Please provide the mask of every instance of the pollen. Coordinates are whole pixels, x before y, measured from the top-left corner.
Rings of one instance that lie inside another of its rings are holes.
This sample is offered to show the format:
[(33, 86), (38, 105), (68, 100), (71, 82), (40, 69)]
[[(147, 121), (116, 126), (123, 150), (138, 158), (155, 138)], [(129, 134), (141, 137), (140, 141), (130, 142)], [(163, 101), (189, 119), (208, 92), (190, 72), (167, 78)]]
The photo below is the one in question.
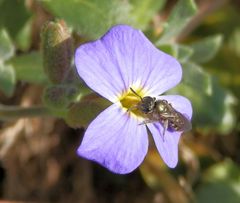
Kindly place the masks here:
[(145, 91), (141, 88), (133, 88), (137, 95), (129, 88), (128, 91), (121, 95), (119, 99), (122, 107), (125, 110), (129, 112), (129, 114), (130, 114), (137, 117), (141, 119), (145, 117), (143, 113), (142, 112), (138, 110), (137, 105), (141, 102), (141, 98), (142, 98), (146, 95)]

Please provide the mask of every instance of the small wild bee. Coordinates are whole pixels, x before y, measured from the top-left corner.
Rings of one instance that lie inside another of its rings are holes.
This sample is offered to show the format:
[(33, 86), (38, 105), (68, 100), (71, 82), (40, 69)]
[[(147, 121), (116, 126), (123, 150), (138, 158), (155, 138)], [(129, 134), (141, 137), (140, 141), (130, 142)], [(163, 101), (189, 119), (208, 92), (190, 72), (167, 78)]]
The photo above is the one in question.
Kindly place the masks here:
[(171, 103), (170, 103), (166, 100), (157, 100), (155, 99), (157, 98), (148, 96), (142, 97), (135, 92), (132, 88), (130, 88), (133, 93), (141, 99), (141, 101), (136, 105), (127, 110), (131, 112), (131, 109), (136, 108), (140, 111), (145, 115), (146, 115), (146, 119), (142, 124), (152, 123), (156, 122), (160, 122), (163, 126), (163, 137), (164, 139), (165, 132), (167, 129), (171, 129), (177, 131), (187, 131), (191, 130), (192, 126), (190, 121), (187, 118), (187, 117), (182, 114), (172, 107)]

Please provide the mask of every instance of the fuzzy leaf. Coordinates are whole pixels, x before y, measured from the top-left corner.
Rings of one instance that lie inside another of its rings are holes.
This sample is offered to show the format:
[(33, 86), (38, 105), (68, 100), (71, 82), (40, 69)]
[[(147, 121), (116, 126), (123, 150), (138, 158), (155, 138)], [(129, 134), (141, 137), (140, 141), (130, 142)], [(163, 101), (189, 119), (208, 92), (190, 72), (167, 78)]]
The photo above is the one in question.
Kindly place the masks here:
[(191, 60), (195, 62), (202, 63), (208, 62), (210, 60), (215, 56), (219, 49), (222, 43), (223, 39), (221, 35), (214, 35), (216, 36), (211, 36), (192, 44), (190, 46), (193, 50), (193, 55), (191, 56)]
[(70, 126), (74, 128), (83, 127), (87, 127), (92, 120), (102, 111), (111, 104), (106, 100), (102, 98), (97, 98), (99, 99), (87, 99), (83, 100), (79, 103), (75, 103), (75, 104), (71, 106), (68, 112), (66, 117), (66, 121), (68, 124)]
[(163, 34), (160, 39), (157, 43), (158, 45), (162, 43), (165, 43), (170, 41), (178, 35), (187, 24), (191, 18), (196, 13), (197, 9), (196, 5), (194, 1), (195, 0), (179, 0), (176, 5), (171, 12), (171, 13), (166, 24), (164, 26), (165, 28)]
[(21, 28), (15, 38), (16, 47), (21, 50), (23, 51), (27, 51), (30, 48), (32, 40), (32, 23), (33, 19), (29, 20), (28, 20), (22, 28), (22, 30)]
[(145, 29), (147, 26), (149, 22), (157, 12), (158, 11), (165, 5), (166, 1), (167, 0), (146, 0), (142, 1), (136, 0), (130, 0), (130, 2), (132, 6), (132, 10), (131, 15), (134, 17), (137, 24), (140, 29)]
[(62, 110), (66, 109), (73, 100), (74, 100), (78, 93), (77, 87), (70, 85), (51, 85), (53, 86), (48, 86), (45, 90), (43, 96), (43, 100), (46, 105), (50, 108), (57, 110)]
[(158, 46), (158, 48), (166, 53), (167, 53), (178, 59), (181, 63), (185, 62), (190, 58), (193, 53), (193, 52), (192, 48), (184, 45), (176, 44), (162, 44)]
[(233, 110), (233, 106), (236, 102), (235, 98), (229, 92), (222, 88), (216, 79), (212, 77), (207, 73), (198, 65), (193, 63), (188, 62), (183, 64), (183, 79), (180, 85), (173, 89), (169, 91), (169, 93), (180, 94), (190, 99), (192, 103), (194, 112), (193, 117), (193, 123), (195, 123), (200, 127), (207, 131), (212, 129), (216, 130), (222, 134), (226, 134), (234, 127), (235, 123), (235, 116)]
[(0, 5), (0, 27), (5, 27), (9, 33), (12, 38), (15, 38), (26, 22), (29, 19), (30, 15), (29, 10), (28, 12), (25, 6), (25, 1), (21, 0), (2, 0), (2, 2)]
[(6, 30), (5, 29), (1, 29), (0, 32), (0, 60), (4, 61), (10, 58), (14, 55), (14, 46), (11, 41), (11, 40)]
[(13, 67), (10, 65), (2, 64), (4, 63), (0, 62), (0, 89), (5, 95), (9, 97), (12, 96), (12, 95), (14, 91), (16, 79), (15, 81), (15, 73)]
[(240, 198), (240, 171), (238, 166), (234, 164), (231, 160), (224, 160), (224, 161), (216, 164), (207, 170), (204, 174), (203, 182), (198, 186), (196, 193), (196, 198), (198, 203), (213, 203), (211, 202), (223, 203), (227, 202), (232, 203), (238, 203)]
[(130, 9), (130, 5), (128, 1), (112, 0), (93, 0), (89, 1), (85, 0), (42, 0), (43, 4), (50, 12), (66, 21), (68, 25), (72, 26), (77, 32), (90, 38), (97, 38), (104, 34), (112, 25), (124, 23), (128, 24), (132, 22), (131, 21), (129, 14)]
[(11, 59), (8, 63), (12, 65), (16, 72), (16, 76), (17, 80), (20, 80), (32, 83), (42, 84), (46, 84), (47, 80), (48, 82), (46, 75), (44, 74), (42, 61), (42, 57), (40, 53), (38, 52), (32, 52), (32, 53), (20, 55), (15, 57)]

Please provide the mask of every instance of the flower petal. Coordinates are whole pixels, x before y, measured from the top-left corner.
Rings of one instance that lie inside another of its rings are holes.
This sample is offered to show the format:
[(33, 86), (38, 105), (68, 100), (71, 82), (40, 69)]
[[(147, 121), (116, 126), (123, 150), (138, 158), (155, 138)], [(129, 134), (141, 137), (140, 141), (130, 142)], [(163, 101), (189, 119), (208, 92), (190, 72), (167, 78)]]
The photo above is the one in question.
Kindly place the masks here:
[(145, 81), (143, 85), (146, 90), (147, 90), (148, 96), (154, 96), (159, 95), (170, 89), (175, 86), (181, 81), (182, 75), (182, 69), (180, 63), (173, 57), (161, 51), (154, 47), (152, 47), (151, 52), (151, 67), (150, 74), (146, 75), (145, 76)]
[[(178, 161), (178, 143), (182, 132), (179, 132), (166, 130), (164, 137), (162, 136), (163, 128), (162, 124), (158, 123), (154, 123), (152, 124), (148, 124), (148, 127), (151, 132), (157, 148), (163, 160), (169, 167), (174, 168), (176, 165)], [(176, 95), (169, 95), (167, 96), (161, 96), (157, 99), (164, 99), (171, 103), (174, 108), (181, 113), (185, 115), (190, 119), (191, 119), (192, 115), (192, 107), (190, 101), (184, 97)]]
[(181, 71), (181, 67), (177, 61), (172, 57), (162, 52), (152, 45), (152, 44), (144, 35), (140, 30), (133, 29), (132, 27), (125, 25), (118, 25), (113, 27), (99, 40), (82, 45), (77, 50), (75, 56), (75, 62), (78, 73), (88, 86), (104, 97), (113, 102), (117, 101), (119, 95), (133, 86), (146, 88), (152, 95), (158, 95), (174, 86), (180, 81), (182, 72)]
[(182, 132), (172, 132), (166, 131), (164, 137), (162, 136), (163, 128), (161, 124), (159, 123), (155, 123), (153, 124), (148, 124), (148, 127), (151, 132), (157, 148), (163, 160), (168, 166), (168, 167), (173, 168), (177, 165), (178, 159), (178, 144), (181, 133)]
[(138, 121), (136, 119), (125, 112), (116, 104), (114, 104), (105, 110), (93, 121), (91, 123), (87, 129), (82, 142), (78, 150), (79, 155), (86, 158), (97, 162), (107, 168), (111, 171), (115, 173), (124, 174), (129, 173), (138, 167), (143, 160), (147, 152), (148, 148), (148, 139), (147, 134), (146, 127), (142, 125), (138, 125)]

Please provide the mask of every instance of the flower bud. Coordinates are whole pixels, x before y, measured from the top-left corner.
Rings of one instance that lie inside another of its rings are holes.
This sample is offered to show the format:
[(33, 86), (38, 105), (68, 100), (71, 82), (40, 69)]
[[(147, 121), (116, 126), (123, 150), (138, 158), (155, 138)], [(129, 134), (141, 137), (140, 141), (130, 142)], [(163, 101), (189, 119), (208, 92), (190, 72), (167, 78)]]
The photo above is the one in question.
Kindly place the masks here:
[(65, 120), (69, 126), (73, 128), (86, 127), (90, 122), (92, 120), (102, 111), (107, 107), (110, 105), (109, 102), (102, 98), (97, 98), (99, 99), (91, 99), (83, 100), (79, 103), (76, 103), (70, 107), (68, 112), (65, 118)]
[(76, 87), (75, 86), (67, 85), (52, 85), (54, 86), (47, 87), (44, 92), (43, 96), (43, 100), (45, 104), (45, 105), (54, 110), (61, 110), (65, 111), (71, 102), (77, 97), (78, 93), (78, 91)]
[(71, 67), (71, 63), (73, 47), (71, 36), (69, 31), (64, 21), (60, 20), (61, 21), (53, 22), (48, 22), (44, 25), (42, 29), (41, 34), (43, 57), (43, 64), (45, 72), (52, 83), (57, 84), (62, 83), (65, 79)]

